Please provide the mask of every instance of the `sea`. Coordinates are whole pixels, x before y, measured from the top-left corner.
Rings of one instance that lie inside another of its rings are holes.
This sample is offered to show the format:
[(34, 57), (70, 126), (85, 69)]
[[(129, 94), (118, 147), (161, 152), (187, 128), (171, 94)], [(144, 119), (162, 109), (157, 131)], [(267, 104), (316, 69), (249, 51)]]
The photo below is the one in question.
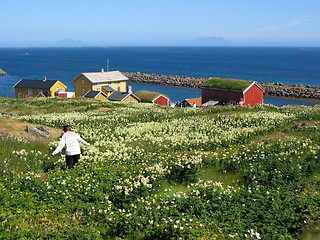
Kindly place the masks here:
[[(122, 72), (133, 72), (150, 73), (200, 78), (218, 77), (251, 80), (268, 83), (299, 84), (314, 86), (320, 86), (320, 48), (284, 47), (73, 47), (65, 48), (0, 48), (0, 68), (9, 74), (0, 78), (0, 97), (14, 97), (13, 85), (21, 79), (44, 79), (59, 80), (67, 85), (67, 91), (74, 91), (72, 80), (82, 72), (94, 72), (103, 70), (118, 70)], [(172, 102), (178, 102), (188, 98), (201, 97), (201, 90), (188, 88), (167, 86), (152, 84), (145, 84), (129, 82), (134, 92), (141, 90), (147, 90), (160, 92), (169, 96)], [(313, 106), (320, 103), (320, 100), (307, 100), (283, 98), (264, 96), (264, 103), (278, 106), (291, 105), (300, 105)]]

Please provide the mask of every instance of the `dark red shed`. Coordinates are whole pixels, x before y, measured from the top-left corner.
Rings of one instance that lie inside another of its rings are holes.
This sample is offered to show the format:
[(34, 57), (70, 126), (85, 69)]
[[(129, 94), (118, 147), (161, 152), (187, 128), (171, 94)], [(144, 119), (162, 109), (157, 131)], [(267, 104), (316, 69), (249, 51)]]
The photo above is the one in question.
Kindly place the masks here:
[(263, 100), (264, 90), (256, 81), (252, 81), (231, 79), (216, 78), (212, 78), (205, 82), (202, 88), (202, 104), (212, 100), (217, 102), (221, 105), (234, 105), (243, 103), (243, 105), (248, 106), (255, 106), (259, 104), (263, 104)]
[(141, 90), (137, 92), (134, 94), (140, 98), (142, 102), (146, 102), (153, 103), (155, 104), (168, 106), (170, 102), (170, 100), (166, 95), (158, 93), (158, 92), (147, 91), (145, 90)]

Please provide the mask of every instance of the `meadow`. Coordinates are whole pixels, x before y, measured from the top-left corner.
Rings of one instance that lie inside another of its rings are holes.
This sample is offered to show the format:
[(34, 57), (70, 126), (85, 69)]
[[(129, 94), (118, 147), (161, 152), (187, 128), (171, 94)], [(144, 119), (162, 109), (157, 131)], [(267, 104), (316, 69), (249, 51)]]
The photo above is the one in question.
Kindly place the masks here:
[[(320, 109), (307, 107), (278, 107), (267, 105), (252, 108), (232, 106), (197, 109), (163, 107), (147, 104), (127, 104), (80, 99), (22, 99), (0, 98), (0, 122), (11, 122), (10, 127), (2, 127), (0, 137), (0, 239), (280, 239), (284, 240), (295, 239), (311, 240), (320, 238), (320, 165), (319, 161), (320, 145)], [(80, 161), (73, 170), (66, 169), (63, 152), (54, 158), (50, 154), (57, 145), (59, 137), (54, 135), (50, 141), (30, 138), (24, 130), (12, 131), (21, 123), (47, 127), (60, 130), (67, 123), (91, 145), (83, 148)]]

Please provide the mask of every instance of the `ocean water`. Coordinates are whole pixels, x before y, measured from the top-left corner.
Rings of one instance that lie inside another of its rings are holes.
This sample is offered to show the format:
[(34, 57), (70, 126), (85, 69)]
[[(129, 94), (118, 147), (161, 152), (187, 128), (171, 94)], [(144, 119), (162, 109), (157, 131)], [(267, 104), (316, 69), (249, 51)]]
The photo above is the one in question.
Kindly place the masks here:
[[(111, 70), (118, 70), (124, 72), (141, 72), (196, 77), (223, 77), (254, 80), (261, 82), (280, 82), (284, 84), (301, 84), (315, 86), (320, 86), (320, 48), (276, 47), (109, 47), (95, 47), (87, 48), (0, 48), (0, 68), (6, 71), (10, 75), (0, 78), (0, 96), (9, 97), (14, 97), (13, 85), (21, 78), (30, 79), (41, 79), (45, 76), (49, 79), (57, 79), (65, 83), (71, 92), (74, 88), (72, 80), (82, 72), (100, 71), (100, 69)], [(201, 90), (145, 84), (128, 83), (133, 86), (133, 91), (137, 91), (142, 89), (162, 92), (170, 97), (172, 101), (181, 101), (186, 98), (197, 97), (201, 96)], [(265, 97), (265, 102), (280, 106), (290, 104), (306, 105), (313, 106), (315, 102), (287, 99)]]

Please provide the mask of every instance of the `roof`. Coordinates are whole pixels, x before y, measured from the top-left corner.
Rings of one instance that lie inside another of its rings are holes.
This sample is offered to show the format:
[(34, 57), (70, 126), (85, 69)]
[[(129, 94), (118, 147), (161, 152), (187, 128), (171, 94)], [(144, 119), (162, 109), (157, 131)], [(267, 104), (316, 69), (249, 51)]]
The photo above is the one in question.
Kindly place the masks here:
[(100, 94), (103, 94), (104, 95), (102, 92), (98, 91), (91, 90), (87, 92), (84, 96), (84, 97), (89, 98), (94, 98)]
[(130, 93), (115, 91), (108, 97), (108, 100), (113, 101), (122, 101), (129, 96), (131, 96), (138, 100), (139, 102), (140, 100), (141, 99), (134, 94)]
[(203, 104), (202, 103), (202, 107), (214, 106), (218, 104), (219, 104), (220, 100), (211, 100), (207, 102)]
[(200, 96), (199, 98), (195, 98), (185, 99), (185, 100), (188, 104), (189, 106), (193, 106), (194, 102), (198, 108), (199, 107), (200, 107), (202, 103), (202, 99)]
[[(16, 83), (13, 87), (16, 88), (25, 88), (42, 89), (49, 89), (59, 80), (32, 80), (22, 79)], [(63, 85), (66, 87), (64, 84)]]
[(135, 93), (135, 95), (141, 99), (143, 101), (153, 102), (153, 100), (154, 100), (160, 96), (162, 96), (169, 99), (166, 95), (156, 92), (148, 91), (145, 90), (141, 90)]
[(103, 87), (106, 91), (111, 92), (115, 91), (113, 88), (107, 85), (108, 86), (103, 86)]
[(252, 86), (252, 85), (256, 85), (257, 87), (261, 89), (262, 93), (263, 92), (265, 91), (263, 87), (255, 81), (251, 83), (249, 87), (246, 88), (243, 92), (244, 95)]
[(127, 77), (120, 72), (118, 71), (108, 71), (106, 72), (102, 71), (100, 72), (92, 72), (82, 73), (77, 77), (74, 79), (73, 80), (73, 81), (79, 77), (81, 75), (85, 76), (87, 79), (93, 83), (99, 83), (110, 82), (125, 81), (129, 80)]
[(248, 80), (243, 80), (227, 78), (218, 78), (214, 77), (216, 78), (211, 78), (205, 82), (202, 86), (204, 87), (213, 88), (224, 89), (228, 90), (245, 91), (250, 85), (254, 83), (254, 81)]
[(115, 101), (121, 101), (129, 95), (129, 93), (124, 92), (114, 91), (108, 98), (108, 100)]
[(71, 98), (74, 97), (75, 93), (76, 92), (66, 92), (67, 94), (67, 98)]

